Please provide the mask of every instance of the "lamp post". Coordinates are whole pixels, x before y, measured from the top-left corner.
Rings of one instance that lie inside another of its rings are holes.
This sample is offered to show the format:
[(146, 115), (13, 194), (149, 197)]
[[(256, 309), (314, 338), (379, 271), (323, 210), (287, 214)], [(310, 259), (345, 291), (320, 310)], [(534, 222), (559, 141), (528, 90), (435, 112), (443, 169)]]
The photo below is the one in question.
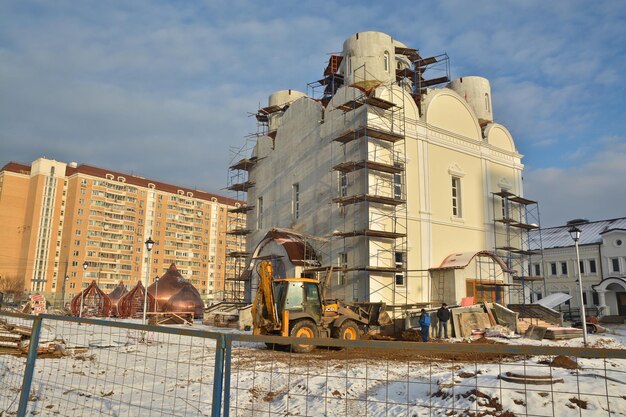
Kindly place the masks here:
[(68, 275), (65, 275), (62, 288), (62, 300), (61, 308), (64, 308), (65, 304), (65, 296), (67, 284), (69, 277)]
[(155, 313), (157, 312), (158, 308), (158, 286), (159, 278), (157, 275), (155, 278)]
[(79, 313), (79, 317), (82, 318), (83, 307), (84, 303), (84, 292), (83, 287), (86, 271), (89, 265), (87, 261), (84, 261), (83, 265), (82, 263), (83, 268), (83, 272), (81, 280), (81, 284), (80, 288), (81, 294), (81, 300)]
[(579, 243), (578, 245), (581, 234), (581, 230), (576, 227), (577, 226), (572, 226), (568, 231), (575, 244), (577, 264), (578, 277), (580, 304), (581, 318), (582, 322), (583, 332), (584, 345), (587, 346), (587, 334), (586, 315), (584, 302), (583, 297), (583, 286), (580, 268)]
[(148, 292), (147, 290), (149, 278), (151, 262), (150, 257), (151, 253), (154, 243), (150, 236), (145, 242), (145, 245), (148, 252), (147, 263), (147, 269), (145, 277), (144, 292), (143, 318), (142, 322), (145, 326), (146, 322), (147, 302), (148, 296)]

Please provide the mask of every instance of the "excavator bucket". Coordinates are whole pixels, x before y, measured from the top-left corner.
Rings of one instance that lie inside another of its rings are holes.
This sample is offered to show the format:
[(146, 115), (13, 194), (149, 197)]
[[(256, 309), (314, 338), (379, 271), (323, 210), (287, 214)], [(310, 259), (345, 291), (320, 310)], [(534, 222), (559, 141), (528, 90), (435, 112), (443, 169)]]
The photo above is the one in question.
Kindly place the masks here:
[(368, 325), (383, 326), (392, 324), (392, 320), (388, 314), (385, 310), (386, 306), (385, 303), (358, 303), (359, 308), (366, 312), (366, 316), (368, 317)]

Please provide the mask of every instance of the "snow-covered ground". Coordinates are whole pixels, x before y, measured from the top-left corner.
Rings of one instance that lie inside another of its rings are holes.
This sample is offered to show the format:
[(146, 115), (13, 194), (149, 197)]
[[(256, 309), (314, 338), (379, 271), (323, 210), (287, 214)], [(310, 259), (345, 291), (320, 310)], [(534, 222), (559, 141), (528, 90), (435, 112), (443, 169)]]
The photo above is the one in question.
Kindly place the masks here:
[[(555, 358), (539, 356), (477, 363), (411, 354), (411, 343), (396, 356), (393, 352), (333, 351), (317, 350), (308, 355), (268, 351), (264, 344), (234, 342), (230, 378), (230, 416), (436, 416), (440, 415), (559, 416), (626, 416), (626, 359), (574, 359), (582, 369), (568, 369), (544, 364)], [(29, 404), (29, 414), (44, 416), (133, 415), (197, 416), (211, 414), (216, 339), (153, 333), (144, 334), (134, 330), (47, 320), (41, 338), (42, 342), (55, 339), (64, 341), (67, 348), (89, 346), (89, 350), (58, 358), (41, 358), (37, 360)], [(0, 355), (0, 416), (15, 415), (26, 358)], [(608, 334), (589, 335), (591, 347), (625, 350), (626, 346), (626, 326), (613, 326)], [(558, 382), (547, 385), (520, 384), (503, 380), (507, 372), (524, 375), (545, 376)], [(558, 346), (583, 346), (582, 338), (556, 342), (521, 339), (501, 339), (505, 343)], [(194, 329), (234, 333), (239, 331), (198, 325)], [(477, 352), (484, 353), (490, 344), (477, 344)]]

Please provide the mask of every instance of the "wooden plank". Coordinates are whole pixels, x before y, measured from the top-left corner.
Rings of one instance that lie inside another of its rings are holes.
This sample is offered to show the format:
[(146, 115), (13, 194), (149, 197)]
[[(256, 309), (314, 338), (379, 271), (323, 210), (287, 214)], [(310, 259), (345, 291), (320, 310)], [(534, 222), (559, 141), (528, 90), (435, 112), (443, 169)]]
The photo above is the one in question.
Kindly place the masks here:
[(496, 325), (497, 325), (497, 321), (496, 321), (492, 311), (493, 306), (492, 303), (485, 302), (484, 305), (486, 311), (488, 315), (490, 323), (492, 327)]

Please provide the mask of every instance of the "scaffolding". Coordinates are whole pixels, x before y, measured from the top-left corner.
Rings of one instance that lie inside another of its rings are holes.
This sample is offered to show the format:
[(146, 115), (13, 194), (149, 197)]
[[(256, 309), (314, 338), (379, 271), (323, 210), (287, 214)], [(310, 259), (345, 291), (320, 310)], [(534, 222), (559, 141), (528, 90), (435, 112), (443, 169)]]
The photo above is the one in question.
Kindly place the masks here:
[(226, 254), (226, 265), (223, 300), (230, 302), (241, 302), (245, 300), (246, 277), (244, 273), (247, 259), (249, 254), (246, 250), (246, 237), (250, 232), (247, 223), (247, 214), (255, 208), (246, 204), (246, 194), (254, 185), (248, 178), (249, 171), (254, 167), (257, 161), (256, 157), (249, 157), (254, 146), (254, 142), (249, 137), (241, 148), (229, 148), (232, 156), (228, 172), (227, 189), (234, 193), (237, 201), (234, 207), (228, 209), (226, 236), (226, 247), (230, 249)]
[[(390, 305), (406, 304), (408, 298), (406, 281), (407, 229), (404, 117), (402, 102), (405, 94), (394, 94), (402, 88), (392, 84), (386, 86), (391, 97), (376, 97), (372, 89), (354, 87), (358, 93), (355, 97), (334, 107), (352, 119), (352, 126), (332, 138), (331, 147), (339, 147), (330, 153), (337, 156), (332, 165), (333, 188), (332, 201), (339, 216), (339, 224), (333, 232), (334, 244), (338, 253), (335, 282), (343, 287), (342, 296), (357, 301), (368, 301), (378, 299)], [(361, 80), (373, 80), (363, 66)], [(374, 86), (382, 85), (374, 80)], [(358, 248), (351, 252), (347, 248)]]
[(497, 254), (505, 260), (511, 273), (509, 275), (509, 282), (519, 284), (516, 286), (512, 286), (509, 295), (509, 302), (513, 304), (523, 304), (535, 302), (545, 293), (545, 280), (541, 273), (541, 266), (543, 262), (543, 249), (542, 244), (538, 202), (516, 195), (506, 190), (493, 193), (494, 235), (494, 248)]
[[(333, 107), (352, 120), (351, 127), (332, 138), (331, 146), (333, 182), (332, 200), (339, 218), (338, 224), (330, 226), (333, 233), (329, 259), (334, 266), (333, 279), (343, 298), (351, 298), (358, 302), (359, 298), (380, 299), (393, 309), (417, 305), (409, 293), (409, 273), (407, 260), (408, 248), (408, 215), (406, 193), (406, 139), (405, 92), (408, 92), (420, 109), (426, 88), (449, 82), (449, 60), (447, 54), (423, 58), (416, 49), (396, 47), (395, 52), (408, 58), (411, 63), (410, 68), (397, 69), (394, 82), (383, 83), (367, 72), (365, 66), (355, 69), (353, 75), (355, 82), (352, 86), (360, 93), (342, 103), (334, 103)], [(339, 88), (345, 85), (344, 76), (339, 73), (343, 56), (332, 53), (322, 79), (308, 84), (307, 93), (326, 107)], [(355, 253), (354, 248), (364, 248), (368, 255), (348, 257), (348, 253)], [(383, 97), (373, 91), (381, 86), (389, 93)], [(426, 79), (434, 73), (436, 77)]]

